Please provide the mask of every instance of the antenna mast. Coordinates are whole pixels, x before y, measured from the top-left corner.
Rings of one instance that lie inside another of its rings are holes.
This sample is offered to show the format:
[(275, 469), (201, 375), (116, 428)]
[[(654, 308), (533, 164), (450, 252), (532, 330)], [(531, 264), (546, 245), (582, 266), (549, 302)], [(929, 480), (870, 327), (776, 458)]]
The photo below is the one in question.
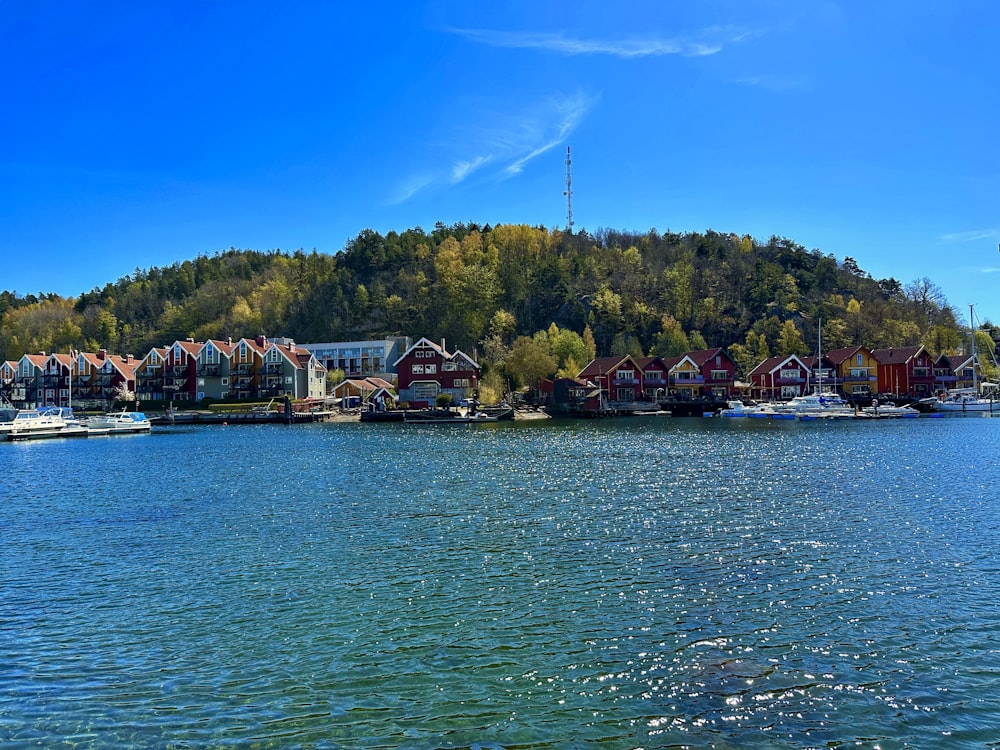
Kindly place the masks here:
[(568, 233), (572, 233), (573, 229), (572, 209), (571, 168), (570, 148), (568, 145), (566, 155), (566, 189), (564, 194), (567, 198), (567, 224), (566, 228)]

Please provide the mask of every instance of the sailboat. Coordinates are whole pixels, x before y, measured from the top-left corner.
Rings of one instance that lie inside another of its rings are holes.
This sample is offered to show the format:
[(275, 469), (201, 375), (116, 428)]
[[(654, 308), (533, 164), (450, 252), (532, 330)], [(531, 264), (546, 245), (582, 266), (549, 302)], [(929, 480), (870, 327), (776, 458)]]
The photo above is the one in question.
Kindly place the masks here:
[(817, 378), (813, 393), (796, 396), (786, 403), (774, 409), (780, 413), (791, 414), (800, 419), (815, 419), (819, 418), (836, 419), (848, 419), (856, 417), (855, 410), (838, 394), (832, 390), (823, 390), (822, 342), (822, 320), (819, 320), (817, 354), (815, 361), (815, 367)]
[[(973, 306), (970, 304), (970, 331), (972, 363), (973, 387), (948, 390), (946, 396), (937, 403), (934, 408), (941, 412), (1000, 412), (1000, 401), (996, 397), (997, 384), (984, 383), (981, 389), (979, 382), (979, 364), (975, 344), (975, 326), (973, 318)], [(990, 396), (983, 394), (988, 387)]]

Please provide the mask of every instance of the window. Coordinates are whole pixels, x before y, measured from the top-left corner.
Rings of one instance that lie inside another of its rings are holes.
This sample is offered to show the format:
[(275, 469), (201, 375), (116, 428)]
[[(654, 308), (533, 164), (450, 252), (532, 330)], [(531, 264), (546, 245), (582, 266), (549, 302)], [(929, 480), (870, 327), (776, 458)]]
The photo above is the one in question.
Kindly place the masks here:
[(427, 364), (425, 367), (425, 374), (436, 374), (437, 371), (436, 364)]
[(863, 364), (863, 355), (859, 352), (856, 357), (856, 365), (860, 368)]
[[(227, 377), (222, 377), (221, 380), (220, 385), (224, 386), (228, 386), (229, 382), (229, 378)], [(223, 398), (224, 396), (226, 394), (223, 394)]]
[(724, 380), (728, 378), (728, 371), (720, 369), (716, 369), (711, 371), (711, 378), (714, 380)]
[(421, 364), (415, 364), (411, 366), (411, 374), (424, 374), (424, 366)]

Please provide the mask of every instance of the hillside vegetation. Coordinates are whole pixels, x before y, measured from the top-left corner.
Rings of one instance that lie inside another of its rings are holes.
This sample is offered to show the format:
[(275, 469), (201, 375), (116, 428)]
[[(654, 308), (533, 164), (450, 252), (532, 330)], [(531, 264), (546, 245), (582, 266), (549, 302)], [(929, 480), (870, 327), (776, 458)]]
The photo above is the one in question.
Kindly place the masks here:
[(769, 354), (815, 352), (819, 320), (823, 321), (823, 349), (860, 344), (873, 348), (924, 344), (935, 353), (961, 348), (966, 331), (936, 285), (925, 277), (905, 284), (893, 278), (874, 280), (850, 258), (840, 260), (776, 236), (762, 243), (750, 237), (714, 232), (679, 234), (606, 230), (573, 234), (525, 225), (437, 225), (430, 233), (418, 228), (384, 235), (365, 229), (337, 254), (232, 249), (161, 268), (144, 269), (75, 298), (0, 295), (0, 357), (14, 360), (26, 352), (100, 348), (139, 355), (177, 340), (269, 335), (290, 337), (301, 343), (375, 338), (390, 335), (427, 336), (489, 359), (504, 359), (520, 336), (550, 338), (564, 331), (587, 340), (587, 349), (574, 355), (627, 353), (668, 355), (704, 346), (730, 347), (740, 361), (751, 362)]

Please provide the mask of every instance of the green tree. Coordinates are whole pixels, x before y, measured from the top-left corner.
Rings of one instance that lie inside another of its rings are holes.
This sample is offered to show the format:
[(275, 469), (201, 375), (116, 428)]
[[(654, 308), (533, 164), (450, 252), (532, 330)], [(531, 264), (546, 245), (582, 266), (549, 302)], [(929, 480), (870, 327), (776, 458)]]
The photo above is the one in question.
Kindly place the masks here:
[(782, 325), (781, 332), (778, 339), (778, 351), (779, 355), (784, 356), (793, 355), (804, 356), (808, 351), (801, 334), (798, 328), (792, 320), (786, 320)]
[(534, 338), (523, 336), (517, 338), (514, 342), (507, 360), (506, 367), (507, 374), (520, 385), (535, 386), (540, 379), (552, 376), (558, 370), (558, 363), (545, 344)]

